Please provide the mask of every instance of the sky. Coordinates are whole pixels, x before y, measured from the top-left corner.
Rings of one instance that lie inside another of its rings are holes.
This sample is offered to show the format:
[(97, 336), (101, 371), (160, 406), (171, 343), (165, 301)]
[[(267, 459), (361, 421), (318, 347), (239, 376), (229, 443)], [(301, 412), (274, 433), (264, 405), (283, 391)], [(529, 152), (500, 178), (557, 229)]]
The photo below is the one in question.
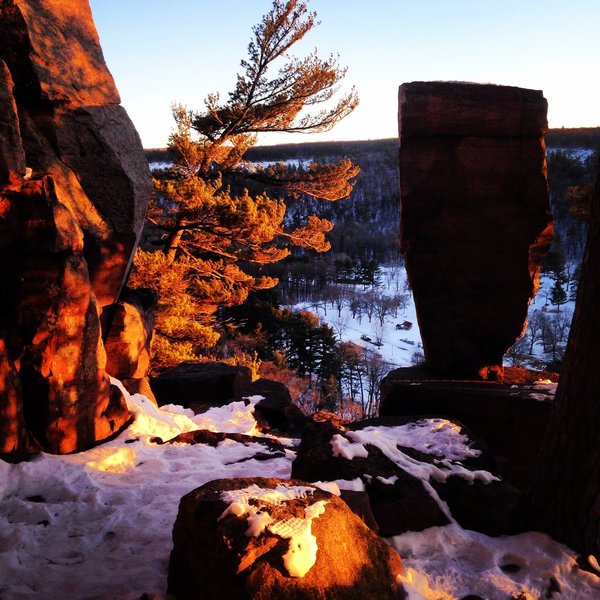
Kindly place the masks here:
[[(333, 130), (317, 136), (274, 134), (261, 137), (259, 142), (266, 144), (309, 141), (388, 138), (397, 136), (397, 88), (403, 82), (441, 80), (503, 84), (542, 90), (549, 103), (548, 119), (550, 128), (600, 126), (600, 37), (597, 30), (600, 19), (599, 0), (385, 0), (308, 0), (309, 9), (316, 12), (319, 23), (293, 50), (300, 57), (316, 48), (323, 59), (333, 53), (348, 70), (343, 84), (348, 88), (355, 85), (361, 101), (359, 107)], [(173, 128), (170, 105), (175, 101), (192, 109), (201, 110), (208, 93), (219, 92), (224, 99), (233, 87), (255, 25), (271, 7), (271, 0), (219, 0), (90, 0), (106, 61), (114, 77), (124, 105), (141, 136), (145, 148), (164, 147)]]

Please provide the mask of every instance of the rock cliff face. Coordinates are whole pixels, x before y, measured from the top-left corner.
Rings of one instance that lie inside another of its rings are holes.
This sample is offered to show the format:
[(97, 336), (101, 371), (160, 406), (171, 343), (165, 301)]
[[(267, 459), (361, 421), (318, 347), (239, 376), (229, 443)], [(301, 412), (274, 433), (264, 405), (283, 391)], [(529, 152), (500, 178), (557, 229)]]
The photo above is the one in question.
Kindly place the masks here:
[(470, 377), (498, 368), (506, 351), (523, 332), (528, 304), (536, 291), (541, 260), (550, 243), (552, 232), (547, 189), (544, 136), (547, 126), (546, 118), (547, 104), (541, 92), (511, 87), (448, 82), (417, 82), (400, 85), (399, 98), (401, 224), (401, 244), (415, 301), (427, 363), (434, 371), (452, 377)]
[(103, 58), (87, 0), (0, 0), (0, 282), (0, 337), (6, 364), (0, 375), (0, 452), (5, 457), (18, 456), (32, 446), (32, 434), (46, 451), (62, 453), (82, 449), (115, 433), (129, 417), (122, 398), (111, 391), (99, 319), (99, 310), (117, 299), (142, 228), (147, 201), (151, 192), (148, 168), (138, 136), (120, 103), (119, 96)]

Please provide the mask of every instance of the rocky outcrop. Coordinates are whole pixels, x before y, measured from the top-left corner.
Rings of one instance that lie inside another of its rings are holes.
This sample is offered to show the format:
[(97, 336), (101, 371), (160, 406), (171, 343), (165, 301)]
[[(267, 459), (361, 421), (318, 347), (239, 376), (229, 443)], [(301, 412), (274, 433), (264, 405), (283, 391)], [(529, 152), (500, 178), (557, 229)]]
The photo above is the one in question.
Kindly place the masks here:
[(142, 393), (154, 400), (147, 374), (149, 369), (151, 356), (151, 346), (154, 324), (154, 311), (157, 299), (156, 293), (149, 289), (143, 289), (133, 290), (126, 288), (121, 295), (119, 302), (105, 307), (102, 312), (101, 319), (104, 343), (107, 357), (106, 370), (110, 375), (120, 380), (129, 393)]
[(417, 414), (458, 420), (484, 441), (494, 454), (501, 466), (500, 472), (505, 480), (523, 490), (530, 482), (550, 415), (555, 391), (558, 378), (555, 373), (527, 371), (523, 369), (505, 368), (503, 380), (499, 381), (454, 381), (437, 378), (424, 368), (415, 367), (397, 369), (389, 373), (382, 382), (380, 412), (382, 417), (396, 417), (405, 418)]
[(14, 82), (14, 99), (18, 109), (20, 134), (27, 159), (27, 166), (33, 170), (33, 178), (49, 174), (68, 196), (68, 203), (86, 237), (84, 252), (96, 298), (101, 306), (116, 300), (143, 224), (147, 202), (151, 192), (148, 168), (138, 135), (123, 108), (113, 80), (105, 64), (87, 0), (76, 0), (66, 3), (59, 0), (0, 0), (0, 57), (7, 65)]
[(201, 413), (214, 406), (220, 406), (241, 398), (245, 389), (251, 384), (251, 372), (249, 368), (242, 366), (234, 366), (216, 362), (190, 362), (182, 363), (165, 371), (151, 380), (151, 386), (159, 406), (170, 404), (178, 404), (191, 409), (197, 414)]
[[(46, 451), (64, 453), (86, 448), (118, 431), (130, 418), (123, 399), (109, 381), (99, 319), (100, 307), (116, 301), (140, 233), (151, 184), (140, 140), (121, 105), (111, 76), (104, 63), (87, 0), (0, 0), (0, 278), (4, 285), (0, 301), (0, 337), (14, 366), (10, 376), (3, 373), (2, 387), (6, 388), (6, 377), (18, 376), (22, 393), (22, 414), (28, 435), (32, 433)], [(15, 414), (13, 423), (3, 423), (2, 433), (22, 426)], [(3, 437), (0, 448), (11, 448)]]
[(397, 579), (401, 571), (400, 557), (384, 542), (373, 533), (336, 496), (301, 481), (254, 478), (218, 480), (211, 482), (191, 492), (182, 498), (173, 532), (173, 549), (169, 563), (168, 592), (183, 600), (201, 597), (227, 600), (231, 598), (259, 598), (263, 600), (377, 598), (384, 600), (406, 597)]
[(414, 296), (426, 360), (432, 370), (450, 377), (474, 377), (496, 371), (501, 367), (503, 355), (521, 334), (525, 326), (528, 303), (536, 292), (541, 259), (549, 246), (551, 235), (544, 143), (547, 104), (540, 91), (500, 86), (450, 82), (417, 82), (400, 85), (399, 98), (401, 224), (401, 246)]
[[(326, 421), (316, 422), (306, 427), (292, 467), (292, 477), (308, 481), (335, 481), (342, 487), (341, 496), (364, 522), (384, 537), (446, 525), (453, 517), (460, 523), (487, 533), (499, 534), (505, 526), (503, 509), (519, 497), (515, 489), (494, 477), (497, 462), (484, 445), (459, 423), (438, 419), (426, 420), (416, 415), (349, 423), (345, 426)], [(469, 447), (462, 455), (453, 455), (449, 448), (458, 449), (457, 444)], [(450, 515), (442, 499), (452, 502)], [(477, 511), (478, 501), (486, 498), (485, 504)], [(464, 506), (475, 507), (470, 511), (460, 510)]]

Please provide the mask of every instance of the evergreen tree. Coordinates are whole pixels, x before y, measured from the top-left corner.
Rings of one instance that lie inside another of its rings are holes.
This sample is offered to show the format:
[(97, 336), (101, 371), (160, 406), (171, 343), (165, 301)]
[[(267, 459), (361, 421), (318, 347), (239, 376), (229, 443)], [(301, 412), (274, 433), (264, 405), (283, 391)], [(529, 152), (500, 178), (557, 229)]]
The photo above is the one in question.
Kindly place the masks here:
[(550, 293), (550, 301), (558, 310), (564, 304), (566, 303), (568, 299), (567, 294), (562, 284), (560, 279), (556, 279)]
[[(284, 198), (271, 197), (271, 188), (288, 197), (314, 198), (334, 201), (348, 196), (359, 169), (348, 159), (335, 164), (311, 164), (305, 168), (288, 168), (284, 163), (260, 167), (244, 160), (245, 152), (257, 143), (257, 134), (267, 132), (321, 132), (329, 130), (357, 106), (358, 100), (353, 89), (331, 105), (345, 72), (333, 57), (321, 61), (315, 51), (302, 59), (289, 56), (289, 50), (315, 26), (315, 13), (309, 13), (305, 2), (274, 0), (272, 8), (253, 29), (253, 36), (234, 89), (223, 103), (217, 94), (208, 95), (204, 111), (191, 111), (180, 105), (172, 107), (177, 128), (168, 141), (174, 164), (155, 179), (156, 197), (150, 208), (149, 220), (162, 234), (163, 252), (138, 252), (132, 285), (150, 287), (162, 293), (155, 328), (160, 365), (165, 366), (193, 357), (198, 351), (214, 344), (218, 336), (214, 327), (214, 316), (218, 308), (242, 303), (250, 291), (274, 287), (278, 279), (253, 275), (252, 267), (277, 262), (289, 255), (291, 245), (322, 252), (331, 248), (324, 235), (332, 229), (331, 222), (311, 214), (304, 223), (291, 229), (286, 227)], [(272, 73), (272, 65), (280, 63), (278, 72)], [(173, 274), (177, 273), (177, 285), (172, 287)]]

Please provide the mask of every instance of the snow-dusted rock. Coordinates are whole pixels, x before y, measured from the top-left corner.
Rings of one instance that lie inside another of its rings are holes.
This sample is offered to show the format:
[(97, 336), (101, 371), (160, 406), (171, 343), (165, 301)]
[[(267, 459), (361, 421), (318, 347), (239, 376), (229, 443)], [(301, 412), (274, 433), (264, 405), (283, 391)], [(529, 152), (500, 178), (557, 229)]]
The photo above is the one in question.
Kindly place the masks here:
[[(341, 489), (341, 498), (345, 499), (345, 483), (358, 481), (367, 496), (369, 507), (365, 511), (363, 498), (361, 509), (366, 523), (371, 516), (376, 522), (376, 529), (382, 536), (392, 536), (408, 531), (419, 531), (457, 521), (487, 531), (496, 531), (502, 526), (500, 508), (515, 500), (517, 493), (489, 471), (495, 464), (482, 445), (469, 437), (469, 432), (459, 423), (439, 418), (402, 417), (370, 420), (337, 427), (330, 422), (314, 423), (306, 428), (292, 468), (292, 477), (309, 481), (336, 481)], [(476, 506), (481, 499), (485, 499), (484, 511), (490, 513), (487, 520), (475, 511), (462, 510), (463, 506)], [(451, 482), (447, 491), (445, 482)], [(457, 507), (455, 515), (452, 507)]]
[(301, 481), (257, 478), (214, 480), (183, 497), (173, 532), (174, 545), (169, 564), (169, 592), (182, 600), (203, 597), (214, 599), (253, 598), (272, 600), (326, 598), (330, 600), (357, 598), (393, 599), (405, 597), (397, 581), (401, 571), (400, 557), (372, 532), (335, 495)]

